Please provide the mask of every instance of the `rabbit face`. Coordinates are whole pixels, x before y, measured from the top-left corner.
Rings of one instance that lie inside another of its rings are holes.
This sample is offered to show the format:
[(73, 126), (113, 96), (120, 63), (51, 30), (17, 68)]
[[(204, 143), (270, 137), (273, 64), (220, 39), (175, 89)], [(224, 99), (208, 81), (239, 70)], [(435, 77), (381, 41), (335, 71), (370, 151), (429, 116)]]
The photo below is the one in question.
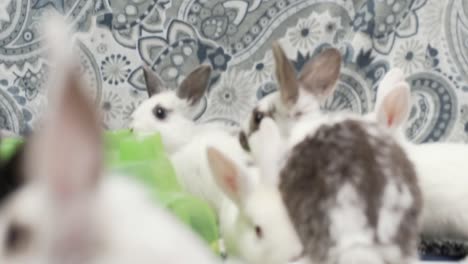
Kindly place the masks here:
[(240, 142), (244, 149), (248, 150), (248, 139), (259, 127), (264, 117), (270, 117), (276, 122), (283, 136), (288, 136), (291, 125), (298, 121), (300, 118), (320, 112), (320, 105), (328, 96), (332, 94), (339, 76), (341, 64), (341, 56), (338, 50), (333, 48), (325, 50), (306, 64), (298, 78), (293, 66), (278, 43), (273, 44), (273, 51), (276, 67), (276, 76), (279, 86), (279, 91), (273, 93), (260, 100), (257, 105), (251, 113), (246, 124), (243, 125), (242, 131), (240, 137)]
[(278, 264), (296, 260), (302, 255), (302, 246), (288, 214), (276, 185), (272, 182), (259, 177), (257, 168), (247, 167), (235, 162), (213, 147), (209, 147), (207, 153), (210, 167), (217, 183), (231, 201), (231, 206), (235, 207), (236, 221), (224, 235), (228, 236), (227, 246), (241, 256), (249, 263), (267, 263)]
[(135, 133), (139, 134), (160, 133), (165, 147), (169, 153), (173, 153), (181, 146), (188, 142), (195, 131), (195, 123), (192, 118), (191, 113), (192, 107), (198, 104), (203, 97), (208, 84), (211, 71), (211, 66), (202, 65), (190, 73), (182, 82), (178, 89), (171, 90), (167, 89), (160, 78), (148, 67), (144, 67), (144, 72), (148, 93), (150, 98), (143, 102), (133, 113), (130, 127)]

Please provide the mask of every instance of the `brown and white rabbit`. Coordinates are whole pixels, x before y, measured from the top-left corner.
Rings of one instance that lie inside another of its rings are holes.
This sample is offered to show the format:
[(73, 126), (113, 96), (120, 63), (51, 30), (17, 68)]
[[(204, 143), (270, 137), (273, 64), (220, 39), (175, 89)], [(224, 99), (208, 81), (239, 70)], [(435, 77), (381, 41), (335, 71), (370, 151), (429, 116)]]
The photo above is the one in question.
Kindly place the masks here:
[(218, 263), (218, 261), (200, 239), (166, 210), (157, 206), (151, 196), (144, 187), (132, 181), (131, 177), (108, 175), (104, 173), (102, 134), (99, 118), (90, 100), (84, 94), (82, 85), (74, 64), (75, 58), (68, 52), (60, 53), (71, 46), (69, 37), (66, 33), (66, 23), (60, 17), (52, 17), (48, 24), (49, 35), (47, 41), (59, 62), (56, 66), (55, 87), (51, 87), (51, 98), (47, 115), (42, 124), (34, 133), (26, 146), (24, 156), (24, 172), (27, 179), (23, 186), (11, 194), (0, 206), (0, 263), (37, 264), (65, 263), (72, 264), (185, 263)]
[[(289, 213), (301, 239), (307, 254), (313, 263), (410, 263), (416, 259), (418, 237), (422, 200), (416, 173), (404, 150), (389, 131), (378, 123), (356, 114), (348, 113), (326, 114), (318, 113), (302, 118), (292, 126), (289, 137), (285, 139), (275, 121), (270, 118), (264, 118), (260, 125), (260, 131), (250, 136), (249, 144), (257, 161), (279, 167), (271, 170), (271, 174), (279, 174), (278, 180), (279, 188)], [(287, 71), (277, 75), (280, 86), (299, 86), (298, 81), (293, 72)], [(323, 86), (318, 85), (314, 87), (323, 92)]]
[(256, 105), (248, 117), (247, 122), (243, 124), (239, 137), (240, 142), (244, 149), (249, 150), (248, 139), (258, 128), (263, 118), (268, 117), (272, 118), (277, 124), (283, 136), (287, 137), (293, 124), (302, 118), (321, 112), (320, 106), (333, 92), (339, 77), (341, 65), (341, 54), (337, 49), (333, 48), (326, 49), (306, 63), (299, 75), (296, 82), (290, 86), (283, 84), (288, 79), (293, 77), (296, 81), (296, 74), (295, 70), (278, 43), (274, 43), (272, 50), (275, 63), (275, 72), (276, 78), (279, 83), (278, 91), (273, 92), (260, 100)]

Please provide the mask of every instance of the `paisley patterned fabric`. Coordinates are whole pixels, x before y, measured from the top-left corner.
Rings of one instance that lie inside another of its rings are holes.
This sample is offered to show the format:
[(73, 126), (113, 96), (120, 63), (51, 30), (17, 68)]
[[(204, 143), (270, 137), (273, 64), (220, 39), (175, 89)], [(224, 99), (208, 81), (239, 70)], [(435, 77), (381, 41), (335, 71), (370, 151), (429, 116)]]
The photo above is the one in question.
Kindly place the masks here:
[(146, 96), (141, 64), (146, 63), (159, 73), (168, 84), (175, 86), (195, 67), (202, 63), (211, 65), (214, 70), (209, 91), (203, 103), (196, 110), (197, 122), (222, 122), (236, 126), (243, 120), (255, 101), (277, 89), (272, 73), (274, 66), (270, 49), (272, 41), (279, 39), (297, 70), (301, 70), (305, 62), (325, 47), (334, 46), (342, 51), (344, 62), (337, 91), (322, 107), (329, 110), (350, 109), (356, 112), (365, 113), (373, 109), (376, 86), (386, 72), (393, 66), (401, 67), (407, 75), (414, 95), (410, 121), (407, 128), (407, 137), (416, 142), (441, 141), (468, 141), (468, 1), (462, 0), (185, 0), (0, 0), (0, 128), (24, 134), (31, 130), (46, 104), (44, 83), (49, 69), (45, 59), (39, 29), (41, 19), (55, 10), (66, 15), (80, 34), (77, 50), (82, 63), (82, 73), (89, 81), (89, 90), (104, 113), (104, 125), (109, 129), (125, 127), (133, 110)]
[(48, 70), (39, 30), (40, 20), (55, 10), (66, 15), (80, 33), (78, 49), (82, 63), (82, 73), (90, 82), (90, 91), (104, 112), (104, 125), (109, 129), (125, 127), (133, 110), (146, 95), (141, 65), (146, 63), (159, 73), (168, 84), (174, 86), (198, 64), (210, 64), (214, 70), (209, 91), (204, 101), (195, 111), (198, 122), (220, 121), (232, 125), (239, 125), (255, 101), (276, 89), (273, 74), (273, 61), (270, 49), (273, 40), (279, 39), (298, 72), (307, 60), (327, 46), (338, 47), (343, 53), (344, 63), (337, 91), (323, 106), (327, 110), (348, 109), (362, 113), (372, 110), (375, 98), (376, 85), (391, 66), (401, 67), (407, 75), (414, 95), (413, 105), (407, 131), (408, 137), (416, 142), (448, 140), (453, 141), (468, 141), (468, 2), (463, 0), (267, 0), (231, 0), (225, 1), (185, 0), (1, 0), (0, 5), (0, 128), (24, 134), (32, 129), (46, 102), (44, 84)]

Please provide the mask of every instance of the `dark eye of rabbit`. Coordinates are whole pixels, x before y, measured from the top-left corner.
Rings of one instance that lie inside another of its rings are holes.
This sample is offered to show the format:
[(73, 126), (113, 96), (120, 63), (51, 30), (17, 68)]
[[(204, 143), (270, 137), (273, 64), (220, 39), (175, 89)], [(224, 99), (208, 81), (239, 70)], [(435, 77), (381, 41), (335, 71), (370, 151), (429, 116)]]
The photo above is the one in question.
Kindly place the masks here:
[(257, 238), (261, 239), (262, 237), (263, 239), (263, 232), (260, 226), (256, 225), (258, 226), (255, 226), (255, 230)]
[(12, 223), (9, 227), (6, 234), (4, 244), (6, 251), (12, 253), (18, 252), (21, 248), (25, 246), (30, 237), (30, 230), (26, 227), (23, 225), (16, 223)]
[(264, 117), (264, 114), (261, 112), (255, 112), (254, 115), (254, 120), (255, 124), (258, 124), (256, 125), (260, 124), (260, 123)]
[(153, 110), (153, 112), (154, 116), (160, 120), (164, 120), (167, 116), (167, 110), (164, 108), (158, 105), (159, 106), (156, 106)]

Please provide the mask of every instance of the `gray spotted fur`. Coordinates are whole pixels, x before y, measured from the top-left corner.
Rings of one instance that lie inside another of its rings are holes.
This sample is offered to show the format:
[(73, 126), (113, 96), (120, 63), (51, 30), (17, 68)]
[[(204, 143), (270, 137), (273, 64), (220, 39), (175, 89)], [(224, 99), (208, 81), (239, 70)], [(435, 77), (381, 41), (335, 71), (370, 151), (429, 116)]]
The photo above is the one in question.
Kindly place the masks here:
[[(329, 250), (336, 244), (330, 232), (331, 222), (328, 216), (331, 208), (336, 205), (338, 192), (345, 183), (350, 183), (361, 197), (360, 202), (364, 202), (364, 214), (371, 229), (376, 230), (377, 228), (384, 189), (390, 178), (396, 183), (398, 189), (406, 186), (413, 199), (413, 203), (405, 213), (399, 225), (393, 242), (398, 245), (401, 253), (406, 257), (410, 258), (416, 255), (418, 221), (422, 205), (422, 200), (413, 166), (404, 152), (394, 140), (379, 129), (376, 124), (366, 124), (353, 120), (347, 120), (331, 125), (325, 125), (293, 147), (281, 172), (280, 189), (291, 217), (304, 244), (306, 253), (317, 263), (331, 263)], [(374, 243), (378, 245), (383, 244), (375, 234)], [(379, 132), (370, 134), (368, 128)]]
[(239, 142), (241, 146), (245, 151), (250, 152), (250, 147), (248, 141), (248, 137), (249, 137), (254, 133), (259, 130), (259, 129), (261, 121), (260, 119), (258, 123), (255, 116), (259, 114), (264, 118), (268, 117), (274, 119), (275, 121), (275, 115), (277, 112), (274, 106), (273, 106), (267, 111), (262, 111), (257, 108), (259, 107), (255, 107), (252, 112), (252, 114), (249, 121), (248, 130), (246, 134), (244, 131), (240, 131), (238, 135)]

